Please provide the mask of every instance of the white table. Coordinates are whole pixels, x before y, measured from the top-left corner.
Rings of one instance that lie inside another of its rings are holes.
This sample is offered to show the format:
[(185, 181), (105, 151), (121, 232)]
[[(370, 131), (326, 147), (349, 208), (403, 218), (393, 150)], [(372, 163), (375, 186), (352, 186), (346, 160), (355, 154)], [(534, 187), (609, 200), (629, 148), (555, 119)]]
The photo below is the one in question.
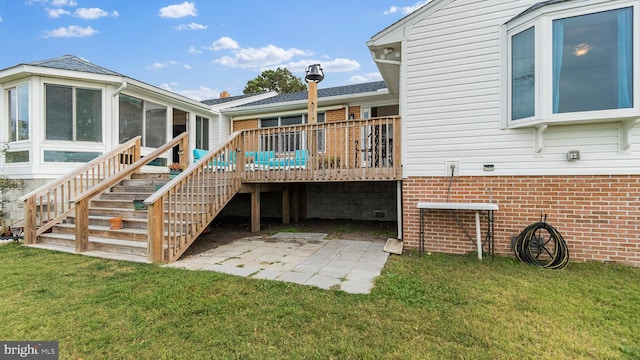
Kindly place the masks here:
[(418, 202), (417, 207), (420, 211), (420, 236), (419, 251), (420, 256), (424, 250), (424, 217), (427, 210), (448, 210), (471, 211), (475, 211), (476, 231), (478, 259), (482, 260), (482, 243), (480, 217), (480, 211), (487, 211), (488, 223), (487, 236), (489, 240), (489, 252), (493, 257), (494, 251), (494, 243), (493, 232), (494, 228), (493, 213), (499, 209), (497, 204), (493, 203), (465, 202)]

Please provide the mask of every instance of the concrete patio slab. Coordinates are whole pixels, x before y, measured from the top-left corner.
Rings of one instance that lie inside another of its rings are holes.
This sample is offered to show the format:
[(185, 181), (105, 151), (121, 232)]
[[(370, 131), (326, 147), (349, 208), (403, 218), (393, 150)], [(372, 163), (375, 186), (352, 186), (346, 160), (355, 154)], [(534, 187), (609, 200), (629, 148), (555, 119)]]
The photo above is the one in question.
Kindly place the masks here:
[(339, 240), (326, 240), (326, 234), (318, 233), (278, 233), (269, 238), (255, 237), (244, 238), (194, 256), (176, 261), (164, 266), (196, 270), (210, 270), (233, 275), (270, 280), (283, 281), (358, 294), (368, 294), (373, 287), (375, 277), (379, 276), (390, 254), (383, 251), (385, 241)]

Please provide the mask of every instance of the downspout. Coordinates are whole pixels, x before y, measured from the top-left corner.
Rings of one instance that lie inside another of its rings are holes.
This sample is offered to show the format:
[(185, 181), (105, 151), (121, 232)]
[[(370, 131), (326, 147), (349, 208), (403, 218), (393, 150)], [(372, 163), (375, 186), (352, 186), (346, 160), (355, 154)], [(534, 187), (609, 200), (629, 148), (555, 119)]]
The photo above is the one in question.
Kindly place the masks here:
[(113, 96), (114, 98), (119, 95), (120, 92), (126, 88), (128, 84), (124, 78), (122, 78), (120, 87), (114, 92)]

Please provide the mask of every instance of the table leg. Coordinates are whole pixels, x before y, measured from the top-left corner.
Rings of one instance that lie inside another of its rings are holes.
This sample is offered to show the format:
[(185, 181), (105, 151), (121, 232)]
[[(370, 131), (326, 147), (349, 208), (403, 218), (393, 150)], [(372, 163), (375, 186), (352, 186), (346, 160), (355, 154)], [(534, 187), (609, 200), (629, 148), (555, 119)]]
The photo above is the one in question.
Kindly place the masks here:
[(478, 259), (482, 261), (482, 244), (480, 222), (480, 215), (479, 211), (475, 211), (476, 231), (477, 243)]
[(419, 256), (421, 257), (424, 250), (424, 209), (420, 209), (419, 233)]

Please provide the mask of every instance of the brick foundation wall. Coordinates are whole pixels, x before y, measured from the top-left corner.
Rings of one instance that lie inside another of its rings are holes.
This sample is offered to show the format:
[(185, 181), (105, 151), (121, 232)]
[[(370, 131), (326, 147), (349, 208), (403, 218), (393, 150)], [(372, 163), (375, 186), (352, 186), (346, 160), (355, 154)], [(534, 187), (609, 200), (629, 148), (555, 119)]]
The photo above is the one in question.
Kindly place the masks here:
[[(517, 236), (527, 226), (540, 220), (541, 212), (547, 215), (547, 222), (553, 226), (562, 234), (568, 245), (571, 261), (601, 261), (640, 266), (640, 176), (523, 176), (467, 177), (454, 177), (451, 187), (450, 201), (465, 202), (487, 202), (490, 197), (499, 205), (499, 211), (495, 212), (495, 249), (498, 254), (512, 255), (511, 236)], [(415, 205), (422, 201), (446, 201), (450, 177), (411, 177), (403, 181), (403, 237), (406, 248), (417, 248), (419, 239), (419, 211)], [(451, 211), (428, 211), (425, 220), (425, 251), (461, 254), (475, 251), (475, 247), (458, 225), (455, 217)], [(475, 225), (474, 212), (457, 211), (459, 220), (475, 240)], [(483, 234), (486, 228), (486, 222), (483, 218)]]

